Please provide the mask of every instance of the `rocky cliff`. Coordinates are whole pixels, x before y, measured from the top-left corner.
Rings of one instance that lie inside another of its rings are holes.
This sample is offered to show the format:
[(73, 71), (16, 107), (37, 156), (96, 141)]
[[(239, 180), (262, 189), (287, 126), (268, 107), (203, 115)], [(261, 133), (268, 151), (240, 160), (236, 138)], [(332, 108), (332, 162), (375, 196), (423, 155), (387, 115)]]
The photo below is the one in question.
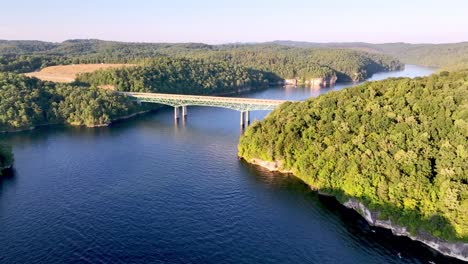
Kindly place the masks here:
[[(394, 235), (401, 236), (405, 236), (422, 243), (447, 256), (453, 257), (464, 261), (468, 261), (468, 243), (458, 242), (448, 242), (425, 233), (420, 232), (417, 234), (411, 234), (406, 227), (399, 226), (393, 223), (389, 220), (383, 220), (379, 219), (379, 213), (377, 212), (370, 211), (365, 205), (354, 199), (350, 199), (343, 204), (343, 205), (358, 212), (370, 225), (383, 228), (390, 229)], [(257, 165), (272, 171), (277, 171), (279, 172), (293, 174), (292, 170), (284, 170), (282, 161), (266, 161), (254, 158), (247, 161), (250, 163)], [(310, 187), (314, 190), (318, 190), (319, 194), (326, 195), (312, 186)]]
[(287, 79), (286, 78), (283, 82), (284, 85), (295, 85), (293, 86), (302, 85), (312, 88), (318, 88), (333, 87), (335, 84), (337, 80), (337, 76), (335, 75), (330, 75), (332, 76), (314, 78), (306, 80), (301, 80), (297, 78)]
[(385, 228), (391, 230), (394, 235), (401, 236), (406, 236), (414, 240), (419, 241), (432, 248), (440, 252), (445, 255), (460, 259), (468, 262), (468, 243), (464, 243), (460, 242), (456, 243), (447, 242), (437, 238), (421, 232), (414, 235), (410, 233), (406, 227), (399, 226), (394, 224), (389, 220), (378, 220), (379, 213), (370, 211), (367, 207), (358, 201), (354, 199), (350, 199), (343, 204), (343, 205), (356, 211), (367, 220), (370, 225)]

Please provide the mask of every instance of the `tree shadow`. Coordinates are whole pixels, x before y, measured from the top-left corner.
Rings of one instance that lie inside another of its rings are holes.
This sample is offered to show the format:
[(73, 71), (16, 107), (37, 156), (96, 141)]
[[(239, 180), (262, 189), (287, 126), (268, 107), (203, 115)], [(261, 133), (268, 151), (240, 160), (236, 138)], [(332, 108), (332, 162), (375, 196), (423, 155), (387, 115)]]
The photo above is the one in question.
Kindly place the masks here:
[[(329, 189), (317, 191), (312, 191), (309, 186), (298, 178), (294, 177), (289, 174), (285, 175), (278, 172), (272, 172), (256, 165), (253, 165), (241, 159), (242, 166), (255, 181), (261, 184), (265, 184), (273, 187), (272, 191), (277, 192), (279, 188), (289, 190), (292, 195), (303, 195), (313, 206), (317, 206), (323, 210), (332, 218), (338, 219), (342, 224), (355, 239), (371, 247), (374, 243), (392, 251), (398, 257), (407, 258), (415, 258), (426, 263), (430, 261), (438, 263), (464, 263), (463, 261), (450, 257), (444, 255), (421, 242), (412, 240), (411, 238), (404, 236), (395, 236), (390, 229), (375, 226), (366, 221), (362, 214), (353, 209), (348, 208), (342, 205), (348, 200), (353, 199), (364, 203), (370, 198), (362, 197), (350, 197), (344, 194), (343, 190)], [(456, 237), (456, 231), (447, 219), (442, 215), (422, 216), (417, 210), (405, 210), (397, 207), (389, 203), (383, 203), (378, 206), (372, 205), (373, 216), (377, 218), (380, 216), (385, 216), (387, 221), (389, 218), (393, 223), (408, 222), (408, 226), (400, 224), (398, 225), (407, 227), (412, 234), (424, 239), (438, 242), (447, 240), (439, 239), (429, 232), (425, 231), (429, 227), (449, 237)], [(379, 208), (385, 208), (388, 215), (379, 215)], [(468, 238), (464, 237), (456, 242), (463, 243)], [(299, 180), (302, 186), (297, 185)], [(393, 212), (389, 216), (388, 212)], [(411, 220), (416, 222), (411, 224)]]
[(4, 190), (10, 187), (16, 183), (16, 172), (14, 168), (13, 167), (11, 168), (5, 169), (1, 171), (0, 178), (0, 199)]
[[(407, 228), (408, 232), (419, 237), (432, 240), (454, 242), (468, 242), (468, 237), (459, 237), (453, 226), (445, 216), (438, 214), (434, 214), (429, 216), (425, 216), (415, 209), (401, 208), (388, 202), (382, 202), (376, 203), (371, 201), (369, 197), (362, 196), (358, 197), (353, 197), (346, 194), (341, 190), (337, 189), (322, 189), (320, 192), (334, 196), (341, 204), (351, 199), (363, 203), (372, 213), (372, 217), (379, 220), (390, 220), (393, 224)], [(434, 238), (436, 237), (440, 237), (440, 239)], [(456, 241), (453, 239), (457, 237)]]

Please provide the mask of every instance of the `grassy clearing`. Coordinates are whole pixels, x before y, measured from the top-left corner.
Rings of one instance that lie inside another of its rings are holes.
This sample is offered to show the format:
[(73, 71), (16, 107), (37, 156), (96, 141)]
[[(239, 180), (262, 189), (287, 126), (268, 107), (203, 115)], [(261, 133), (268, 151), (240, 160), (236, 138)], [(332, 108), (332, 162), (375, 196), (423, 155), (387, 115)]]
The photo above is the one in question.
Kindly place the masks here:
[(31, 77), (35, 77), (41, 80), (48, 81), (67, 83), (73, 82), (78, 74), (82, 73), (86, 73), (93, 72), (100, 69), (118, 68), (125, 67), (131, 67), (136, 65), (134, 64), (76, 64), (74, 65), (60, 65), (47, 67), (39, 71), (35, 72), (25, 73), (26, 76)]

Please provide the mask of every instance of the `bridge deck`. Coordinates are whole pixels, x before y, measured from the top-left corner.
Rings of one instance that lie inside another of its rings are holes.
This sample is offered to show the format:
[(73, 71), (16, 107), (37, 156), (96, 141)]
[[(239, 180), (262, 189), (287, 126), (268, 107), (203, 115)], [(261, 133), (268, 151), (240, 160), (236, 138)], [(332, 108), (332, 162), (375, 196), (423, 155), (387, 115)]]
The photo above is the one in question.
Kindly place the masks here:
[(175, 107), (180, 106), (195, 105), (219, 107), (227, 108), (239, 111), (266, 110), (272, 110), (277, 106), (288, 101), (282, 100), (256, 99), (250, 98), (229, 97), (211, 96), (188, 95), (174, 94), (150, 93), (120, 92), (123, 94), (136, 99), (141, 102), (159, 103), (173, 106)]

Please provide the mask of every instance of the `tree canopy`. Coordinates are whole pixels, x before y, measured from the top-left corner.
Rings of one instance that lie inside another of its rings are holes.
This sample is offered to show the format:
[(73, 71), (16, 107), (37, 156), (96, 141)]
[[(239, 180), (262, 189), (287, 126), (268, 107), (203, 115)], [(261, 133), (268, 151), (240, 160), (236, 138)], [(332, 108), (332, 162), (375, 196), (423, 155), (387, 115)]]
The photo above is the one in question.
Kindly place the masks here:
[(146, 61), (142, 66), (114, 69), (100, 70), (95, 72), (82, 74), (77, 77), (77, 81), (81, 83), (85, 83), (96, 86), (103, 85), (112, 85), (119, 91), (172, 93), (199, 94), (229, 93), (244, 88), (262, 88), (266, 87), (271, 83), (277, 83), (283, 79), (273, 74), (267, 72), (245, 68), (246, 67), (219, 61), (209, 61), (201, 59), (170, 58), (164, 57)]
[(122, 95), (96, 88), (86, 88), (63, 84), (58, 84), (50, 82), (44, 82), (37, 79), (11, 73), (0, 73), (0, 131), (12, 131), (31, 128), (39, 125), (64, 123), (68, 124), (92, 126), (109, 124), (114, 119), (142, 110), (143, 108)]
[(270, 43), (280, 45), (292, 47), (313, 48), (335, 48), (350, 49), (371, 52), (369, 53), (386, 54), (395, 57), (405, 63), (414, 64), (433, 67), (442, 68), (450, 67), (451, 70), (458, 69), (468, 68), (468, 42), (435, 44), (420, 44), (398, 43), (393, 43), (375, 44), (358, 42), (342, 43), (318, 43), (308, 42), (286, 41), (275, 41)]
[(267, 118), (250, 126), (240, 140), (239, 155), (247, 160), (254, 158), (270, 161), (281, 161), (285, 169), (293, 170), (294, 174), (315, 188), (334, 195), (343, 202), (351, 198), (355, 198), (379, 214), (380, 219), (389, 219), (394, 223), (408, 227), (412, 233), (423, 232), (451, 241), (468, 241), (468, 70), (456, 72), (445, 72), (428, 77), (411, 79), (402, 78), (371, 82), (336, 92), (332, 92), (298, 103), (285, 103), (271, 113)]
[(35, 41), (0, 41), (0, 71), (10, 71), (18, 73), (31, 72), (47, 66), (63, 64), (96, 63), (140, 63), (150, 59), (166, 57), (189, 59), (201, 59), (207, 62), (222, 63), (258, 71), (278, 76), (283, 79), (297, 78), (299, 82), (305, 83), (307, 79), (337, 76), (339, 81), (361, 81), (379, 71), (398, 70), (404, 66), (394, 58), (381, 54), (374, 54), (355, 50), (331, 48), (300, 48), (274, 44), (238, 45), (211, 45), (195, 43), (181, 44), (155, 43), (130, 43), (95, 40), (70, 40), (59, 43), (54, 43)]

